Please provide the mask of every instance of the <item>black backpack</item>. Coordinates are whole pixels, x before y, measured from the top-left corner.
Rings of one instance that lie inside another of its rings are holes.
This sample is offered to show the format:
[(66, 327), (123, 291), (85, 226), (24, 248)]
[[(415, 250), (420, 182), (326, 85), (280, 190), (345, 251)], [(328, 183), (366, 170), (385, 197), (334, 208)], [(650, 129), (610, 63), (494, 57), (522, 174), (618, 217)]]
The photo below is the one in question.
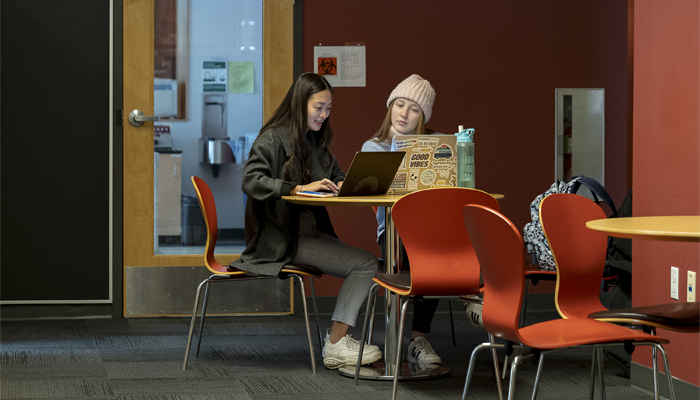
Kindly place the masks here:
[[(632, 240), (624, 238), (610, 237), (608, 244), (606, 264), (604, 276), (609, 278), (604, 281), (603, 291), (607, 291), (611, 285), (613, 288), (610, 300), (610, 309), (622, 309), (631, 307), (631, 297), (632, 285), (631, 281), (632, 267)], [(632, 189), (630, 189), (617, 211), (617, 217), (632, 217)]]
[(523, 237), (526, 249), (530, 256), (533, 264), (546, 271), (556, 271), (555, 261), (539, 220), (539, 207), (542, 200), (548, 195), (558, 193), (576, 193), (582, 184), (592, 192), (596, 204), (602, 201), (606, 203), (612, 212), (612, 217), (616, 217), (617, 213), (615, 206), (611, 198), (602, 185), (595, 180), (581, 175), (573, 178), (568, 182), (557, 181), (546, 191), (536, 197), (530, 205), (532, 222), (527, 223), (524, 228)]

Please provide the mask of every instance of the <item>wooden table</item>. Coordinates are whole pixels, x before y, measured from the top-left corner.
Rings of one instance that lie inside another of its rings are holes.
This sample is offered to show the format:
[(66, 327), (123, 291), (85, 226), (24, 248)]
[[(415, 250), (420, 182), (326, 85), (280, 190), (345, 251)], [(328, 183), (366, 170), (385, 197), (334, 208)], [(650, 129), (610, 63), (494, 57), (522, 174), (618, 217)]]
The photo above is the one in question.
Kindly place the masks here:
[[(378, 362), (365, 369), (367, 373), (361, 373), (360, 379), (385, 380), (394, 380), (394, 373), (399, 373), (399, 380), (414, 380), (436, 378), (449, 374), (449, 368), (441, 366), (423, 374), (411, 373), (408, 363), (398, 366), (385, 360), (396, 360), (396, 351), (399, 327), (400, 304), (399, 296), (387, 291), (385, 298), (386, 326), (385, 337), (384, 362)], [(360, 206), (385, 207), (386, 238), (385, 273), (393, 273), (400, 270), (398, 255), (398, 235), (395, 230), (391, 214), (391, 207), (402, 197), (408, 193), (390, 193), (383, 195), (363, 196), (325, 197), (283, 196), (282, 199), (294, 204), (321, 206)], [(355, 377), (355, 366), (338, 371), (342, 376)], [(500, 194), (492, 194), (493, 198), (500, 199), (505, 197)]]
[(587, 221), (586, 226), (591, 229), (607, 233), (608, 235), (622, 238), (690, 242), (700, 242), (700, 216), (695, 215), (693, 216), (658, 216), (638, 217), (610, 218)]

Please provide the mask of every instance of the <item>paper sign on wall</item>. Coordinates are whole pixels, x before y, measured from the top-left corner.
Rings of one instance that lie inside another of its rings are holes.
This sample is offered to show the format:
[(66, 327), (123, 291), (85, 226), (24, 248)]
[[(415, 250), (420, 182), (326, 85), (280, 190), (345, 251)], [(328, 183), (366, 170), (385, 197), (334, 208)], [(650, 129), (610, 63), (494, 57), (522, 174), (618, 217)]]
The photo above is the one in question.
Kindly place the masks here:
[(314, 46), (314, 72), (324, 76), (333, 87), (366, 87), (366, 67), (365, 46)]
[(228, 76), (227, 69), (227, 61), (202, 61), (202, 88), (203, 92), (227, 92), (227, 80)]
[(254, 93), (254, 63), (251, 61), (240, 61), (238, 62), (232, 61), (228, 63), (228, 93)]

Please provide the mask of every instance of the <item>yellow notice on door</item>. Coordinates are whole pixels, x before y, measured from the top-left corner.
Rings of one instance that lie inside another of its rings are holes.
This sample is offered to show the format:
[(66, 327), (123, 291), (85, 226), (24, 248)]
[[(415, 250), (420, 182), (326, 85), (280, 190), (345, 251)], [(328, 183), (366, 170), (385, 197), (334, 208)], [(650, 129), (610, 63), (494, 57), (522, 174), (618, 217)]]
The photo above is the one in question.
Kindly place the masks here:
[(254, 63), (249, 61), (232, 61), (228, 63), (228, 93), (254, 93)]

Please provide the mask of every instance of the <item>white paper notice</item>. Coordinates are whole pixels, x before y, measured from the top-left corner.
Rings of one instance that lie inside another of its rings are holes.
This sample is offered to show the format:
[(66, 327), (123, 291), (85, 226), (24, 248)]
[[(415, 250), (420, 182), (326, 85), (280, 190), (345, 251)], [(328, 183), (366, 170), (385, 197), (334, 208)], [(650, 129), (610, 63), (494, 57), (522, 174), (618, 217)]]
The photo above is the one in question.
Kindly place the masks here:
[(314, 46), (314, 52), (315, 68), (314, 72), (324, 76), (333, 87), (366, 87), (366, 67), (365, 46)]

